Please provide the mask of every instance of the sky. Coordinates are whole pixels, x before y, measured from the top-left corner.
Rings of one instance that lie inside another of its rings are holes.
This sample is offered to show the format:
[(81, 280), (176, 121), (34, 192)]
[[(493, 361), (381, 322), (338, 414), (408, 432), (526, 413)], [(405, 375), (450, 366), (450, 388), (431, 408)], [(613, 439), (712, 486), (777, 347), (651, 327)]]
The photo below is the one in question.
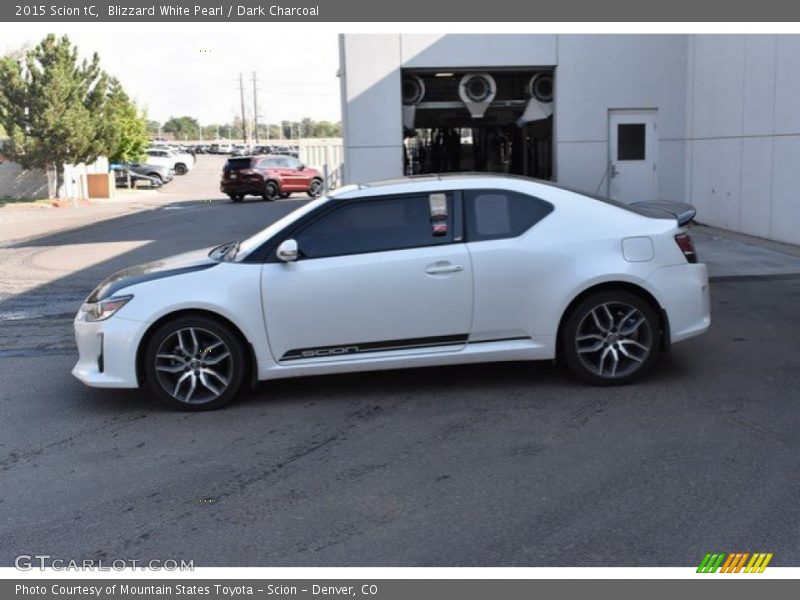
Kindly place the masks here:
[(234, 115), (240, 115), (239, 72), (244, 74), (246, 112), (251, 119), (253, 99), (252, 71), (256, 71), (258, 78), (259, 121), (272, 123), (309, 117), (316, 120), (340, 121), (339, 81), (336, 75), (338, 67), (338, 41), (335, 33), (315, 33), (311, 36), (277, 32), (274, 27), (260, 35), (251, 28), (244, 32), (229, 27), (196, 31), (173, 33), (162, 26), (149, 32), (147, 24), (131, 23), (127, 30), (117, 27), (107, 30), (60, 24), (56, 27), (32, 24), (18, 24), (11, 28), (5, 25), (0, 40), (0, 54), (28, 43), (34, 45), (48, 33), (67, 35), (83, 57), (98, 52), (103, 69), (119, 79), (128, 94), (147, 110), (149, 119), (163, 122), (172, 116), (193, 116), (203, 125), (232, 122)]

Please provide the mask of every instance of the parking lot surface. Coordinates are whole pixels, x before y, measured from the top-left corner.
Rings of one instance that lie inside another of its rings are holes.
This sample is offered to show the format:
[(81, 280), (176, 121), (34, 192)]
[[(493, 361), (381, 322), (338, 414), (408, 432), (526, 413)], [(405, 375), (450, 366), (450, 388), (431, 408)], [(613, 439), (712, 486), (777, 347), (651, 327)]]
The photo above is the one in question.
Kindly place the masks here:
[(172, 413), (143, 391), (89, 390), (68, 373), (76, 360), (70, 319), (89, 290), (110, 272), (128, 265), (245, 236), (298, 206), (303, 199), (233, 204), (221, 199), (211, 179), (192, 174), (142, 210), (123, 212), (93, 225), (21, 240), (0, 249), (0, 411), (0, 566), (10, 566), (18, 553), (41, 553), (64, 558), (191, 559), (199, 566), (352, 565), (383, 566), (515, 565), (520, 566), (692, 566), (712, 551), (774, 552), (773, 565), (800, 565), (800, 431), (798, 350), (800, 277), (732, 278), (712, 284), (714, 325), (708, 335), (675, 346), (644, 382), (624, 388), (588, 388), (551, 363), (512, 363), (320, 377), (263, 383), (225, 410), (198, 414)]

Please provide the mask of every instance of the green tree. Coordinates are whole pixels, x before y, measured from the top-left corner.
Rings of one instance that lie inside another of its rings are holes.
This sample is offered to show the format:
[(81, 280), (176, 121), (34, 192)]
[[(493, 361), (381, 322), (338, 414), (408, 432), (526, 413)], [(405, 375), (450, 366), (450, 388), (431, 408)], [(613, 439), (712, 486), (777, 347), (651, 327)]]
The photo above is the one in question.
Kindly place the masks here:
[(199, 123), (195, 118), (186, 116), (180, 117), (172, 117), (164, 123), (162, 130), (169, 133), (173, 133), (176, 140), (193, 139), (197, 138), (199, 134)]
[(21, 58), (10, 55), (0, 59), (0, 120), (9, 137), (4, 147), (4, 153), (27, 168), (55, 168), (57, 179), (57, 194), (63, 196), (64, 165), (91, 162), (107, 152), (113, 140), (113, 124), (104, 119), (109, 87), (108, 76), (100, 69), (98, 54), (94, 54), (91, 60), (78, 61), (77, 48), (73, 47), (67, 36), (59, 38), (51, 34), (34, 48), (25, 52)]
[(314, 123), (313, 130), (310, 136), (317, 138), (331, 138), (340, 136), (340, 123), (334, 123), (327, 121), (319, 121)]
[(138, 162), (142, 159), (149, 144), (148, 123), (146, 116), (129, 97), (116, 79), (111, 79), (109, 97), (107, 104), (107, 117), (113, 124), (113, 139), (109, 154), (109, 161), (114, 162)]
[(204, 140), (213, 140), (217, 138), (221, 133), (224, 129), (224, 125), (211, 124), (203, 127), (202, 131)]

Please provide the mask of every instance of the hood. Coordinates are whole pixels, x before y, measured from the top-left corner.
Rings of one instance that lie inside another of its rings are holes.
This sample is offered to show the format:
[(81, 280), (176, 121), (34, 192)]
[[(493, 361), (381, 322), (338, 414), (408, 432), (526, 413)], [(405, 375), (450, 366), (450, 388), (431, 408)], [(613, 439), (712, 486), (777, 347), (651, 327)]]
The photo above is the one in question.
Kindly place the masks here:
[(113, 296), (119, 291), (127, 287), (148, 281), (206, 269), (215, 266), (220, 263), (208, 257), (211, 248), (189, 252), (127, 268), (113, 274), (100, 283), (87, 298), (87, 302), (97, 302)]
[(635, 207), (643, 212), (652, 214), (652, 216), (659, 217), (670, 216), (676, 218), (679, 226), (683, 226), (689, 223), (696, 215), (696, 209), (691, 205), (686, 203), (667, 201), (655, 200), (653, 201), (644, 201), (632, 203), (630, 206)]

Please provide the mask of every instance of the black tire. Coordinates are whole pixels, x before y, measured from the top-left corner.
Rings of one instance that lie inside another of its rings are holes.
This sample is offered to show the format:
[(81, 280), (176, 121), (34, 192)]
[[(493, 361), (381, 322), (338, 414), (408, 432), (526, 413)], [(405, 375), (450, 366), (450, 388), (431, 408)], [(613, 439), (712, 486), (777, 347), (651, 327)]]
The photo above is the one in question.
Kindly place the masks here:
[(242, 387), (246, 370), (246, 354), (239, 339), (228, 327), (213, 319), (202, 315), (186, 315), (167, 322), (158, 328), (149, 339), (144, 354), (144, 368), (147, 385), (156, 396), (171, 407), (186, 411), (197, 411), (217, 409), (231, 402)]
[(279, 197), (280, 193), (279, 187), (275, 181), (270, 180), (266, 182), (264, 187), (264, 191), (262, 195), (263, 199), (267, 201), (272, 201)]
[(322, 179), (316, 178), (310, 182), (309, 187), (307, 194), (310, 198), (315, 198), (319, 197), (322, 193), (323, 189), (323, 183)]
[(229, 196), (232, 201), (232, 202), (237, 203), (242, 202), (245, 195), (241, 194), (230, 194)]
[(151, 173), (148, 173), (148, 177), (158, 180), (158, 185), (162, 185), (164, 183), (163, 179), (159, 173), (155, 172)]
[(571, 371), (586, 382), (596, 385), (624, 385), (635, 381), (647, 373), (655, 363), (660, 352), (662, 332), (659, 317), (647, 301), (635, 294), (624, 290), (609, 290), (595, 293), (585, 298), (575, 306), (567, 317), (560, 334), (559, 344), (560, 356)]
[(177, 163), (174, 168), (175, 174), (181, 176), (186, 175), (188, 171), (188, 169), (186, 165), (182, 163)]

